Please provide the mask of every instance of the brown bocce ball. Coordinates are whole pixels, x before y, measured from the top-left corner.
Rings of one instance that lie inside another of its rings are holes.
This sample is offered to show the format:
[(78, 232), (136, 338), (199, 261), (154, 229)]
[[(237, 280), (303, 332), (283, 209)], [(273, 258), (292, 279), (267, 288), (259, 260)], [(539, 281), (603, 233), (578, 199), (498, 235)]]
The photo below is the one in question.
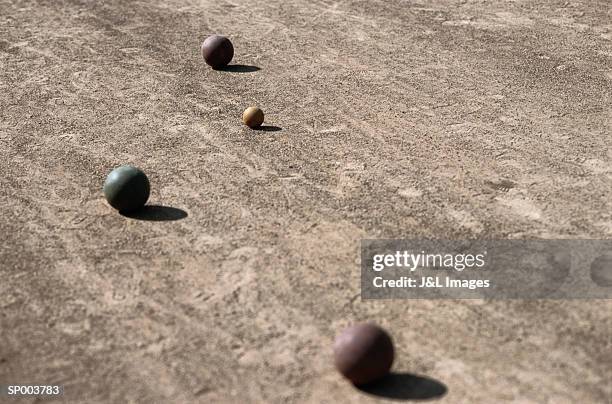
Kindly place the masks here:
[(205, 39), (201, 47), (202, 55), (207, 64), (211, 66), (214, 69), (219, 69), (228, 65), (232, 60), (234, 53), (233, 45), (229, 39), (223, 36), (217, 35), (212, 35)]
[(377, 325), (369, 323), (361, 323), (345, 329), (336, 339), (334, 345), (334, 355), (335, 365), (338, 371), (355, 385), (363, 385), (377, 380), (387, 375), (391, 369), (394, 359), (394, 349), (392, 340), (388, 333)]
[(260, 108), (256, 107), (249, 107), (244, 111), (242, 116), (242, 120), (244, 124), (251, 128), (256, 128), (262, 125), (264, 121), (264, 113)]

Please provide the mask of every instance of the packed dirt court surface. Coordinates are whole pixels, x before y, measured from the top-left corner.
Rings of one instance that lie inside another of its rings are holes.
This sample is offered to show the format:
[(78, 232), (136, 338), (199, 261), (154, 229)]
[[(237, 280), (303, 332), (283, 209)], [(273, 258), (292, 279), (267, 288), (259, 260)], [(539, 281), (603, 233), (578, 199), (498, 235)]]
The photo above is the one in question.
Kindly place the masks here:
[[(0, 0), (0, 342), (0, 384), (62, 384), (66, 392), (58, 401), (74, 403), (300, 402), (325, 403), (432, 398), (445, 403), (609, 403), (612, 396), (612, 301), (494, 301), (469, 300), (361, 301), (360, 296), (359, 241), (364, 238), (607, 238), (612, 236), (612, 4), (607, 0), (496, 1), (272, 0), (30, 1)], [(331, 349), (334, 336), (350, 323), (363, 320), (376, 321), (392, 333), (397, 351), (395, 386), (385, 391), (359, 391), (333, 369)], [(105, 203), (101, 188), (107, 173), (123, 163), (141, 167), (151, 179), (153, 207), (138, 217), (122, 217)], [(215, 32), (230, 37), (237, 51), (231, 68), (217, 72), (204, 64), (199, 49), (202, 39)], [(243, 109), (258, 104), (266, 114), (267, 130), (253, 131), (239, 122)]]

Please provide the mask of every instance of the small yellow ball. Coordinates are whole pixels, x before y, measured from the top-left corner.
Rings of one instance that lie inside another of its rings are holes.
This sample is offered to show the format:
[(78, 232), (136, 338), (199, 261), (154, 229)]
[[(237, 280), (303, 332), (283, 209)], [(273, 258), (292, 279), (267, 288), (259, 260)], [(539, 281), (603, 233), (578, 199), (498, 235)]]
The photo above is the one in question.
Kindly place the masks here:
[(244, 111), (242, 116), (242, 120), (244, 124), (251, 128), (256, 128), (262, 125), (264, 121), (264, 113), (260, 108), (256, 107), (249, 107)]

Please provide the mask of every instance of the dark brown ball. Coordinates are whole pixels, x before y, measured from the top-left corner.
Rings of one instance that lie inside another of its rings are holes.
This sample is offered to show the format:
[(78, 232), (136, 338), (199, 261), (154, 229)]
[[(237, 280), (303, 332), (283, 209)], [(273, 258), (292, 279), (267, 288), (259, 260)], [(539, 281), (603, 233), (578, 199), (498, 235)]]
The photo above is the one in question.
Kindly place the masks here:
[(379, 379), (387, 375), (393, 363), (394, 357), (394, 349), (392, 340), (388, 333), (377, 325), (369, 323), (362, 323), (346, 328), (336, 339), (334, 345), (334, 352), (335, 366), (340, 373), (356, 385), (363, 385)]
[(603, 287), (612, 287), (612, 254), (606, 254), (599, 257), (592, 262), (591, 267), (591, 278), (598, 286)]
[(202, 55), (207, 64), (215, 69), (219, 69), (229, 64), (233, 58), (234, 50), (232, 43), (228, 38), (218, 35), (212, 35), (205, 39), (201, 47)]

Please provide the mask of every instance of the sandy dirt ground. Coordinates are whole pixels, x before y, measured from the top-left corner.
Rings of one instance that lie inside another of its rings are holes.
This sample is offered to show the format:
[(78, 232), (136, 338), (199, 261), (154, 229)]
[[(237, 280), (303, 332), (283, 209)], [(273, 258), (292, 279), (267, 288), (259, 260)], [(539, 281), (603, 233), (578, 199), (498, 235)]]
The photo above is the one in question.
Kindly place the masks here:
[[(610, 403), (612, 395), (612, 301), (362, 301), (359, 296), (359, 243), (362, 238), (610, 238), (612, 231), (612, 4), (607, 0), (442, 0), (438, 1), (366, 0), (154, 0), (148, 1), (0, 0), (0, 384), (48, 383), (65, 385), (64, 403), (304, 402), (329, 403), (432, 398), (444, 403)], [(394, 388), (360, 392), (334, 371), (330, 349), (335, 334), (349, 323), (364, 320), (376, 321), (392, 332), (398, 351)], [(153, 186), (148, 214), (128, 219), (111, 210), (100, 191), (107, 172), (121, 164), (135, 164), (147, 172)], [(213, 71), (203, 63), (199, 51), (200, 42), (212, 32), (230, 36), (237, 50), (230, 71)], [(252, 131), (240, 124), (241, 110), (255, 103), (267, 112), (268, 131)]]

